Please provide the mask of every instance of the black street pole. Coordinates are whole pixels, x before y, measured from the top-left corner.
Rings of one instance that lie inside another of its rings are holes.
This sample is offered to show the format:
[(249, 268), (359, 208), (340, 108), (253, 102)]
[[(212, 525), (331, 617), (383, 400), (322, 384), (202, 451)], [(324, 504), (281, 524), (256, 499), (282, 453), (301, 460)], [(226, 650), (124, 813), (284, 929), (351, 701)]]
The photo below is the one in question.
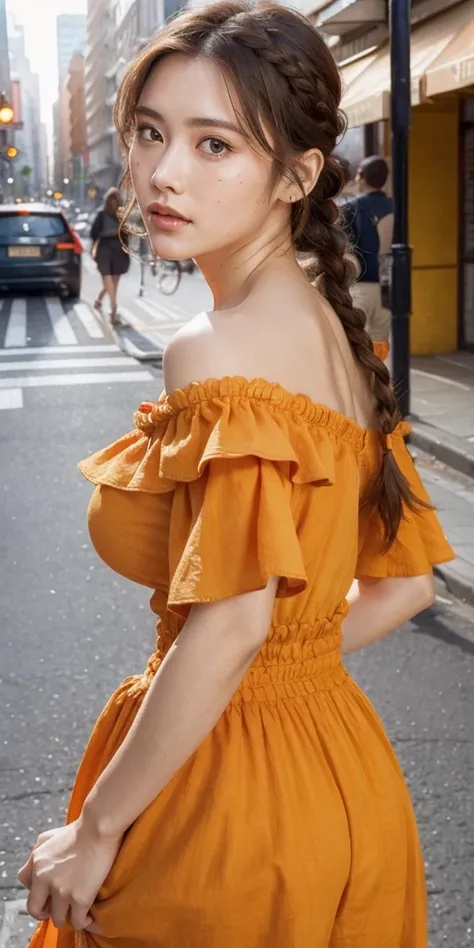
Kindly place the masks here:
[(392, 333), (392, 377), (401, 414), (405, 418), (410, 412), (410, 325), (411, 303), (411, 249), (408, 244), (409, 135), (411, 119), (410, 36), (410, 0), (389, 0), (391, 79), (391, 125), (394, 226), (392, 250), (391, 307)]

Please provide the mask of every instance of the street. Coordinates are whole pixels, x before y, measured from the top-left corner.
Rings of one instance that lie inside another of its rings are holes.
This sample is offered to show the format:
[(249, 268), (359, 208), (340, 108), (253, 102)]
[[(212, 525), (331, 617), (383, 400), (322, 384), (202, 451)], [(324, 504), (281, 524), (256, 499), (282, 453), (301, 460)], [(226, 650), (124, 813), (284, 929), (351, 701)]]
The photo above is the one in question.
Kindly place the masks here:
[[(80, 476), (75, 465), (90, 452), (109, 443), (131, 428), (133, 413), (140, 401), (157, 397), (161, 386), (160, 366), (152, 360), (140, 363), (117, 347), (110, 331), (96, 320), (89, 305), (97, 292), (97, 278), (89, 258), (84, 271), (83, 300), (74, 306), (49, 297), (7, 298), (0, 301), (0, 432), (2, 469), (0, 571), (2, 579), (1, 666), (1, 757), (0, 885), (5, 906), (25, 897), (15, 877), (38, 833), (61, 823), (74, 775), (93, 723), (113, 689), (127, 675), (141, 671), (154, 646), (154, 622), (148, 607), (149, 592), (115, 576), (98, 558), (88, 540), (86, 510), (91, 488)], [(474, 840), (473, 819), (474, 751), (473, 725), (474, 614), (467, 606), (458, 603), (440, 586), (436, 605), (385, 641), (350, 659), (348, 665), (379, 711), (410, 783), (424, 848), (429, 894), (431, 935), (430, 948), (468, 948), (473, 942)], [(138, 273), (135, 265), (119, 289), (119, 306), (136, 336), (168, 338), (191, 312), (209, 304), (200, 275), (187, 277), (175, 298), (161, 299), (149, 278), (143, 307), (137, 299)], [(9, 926), (0, 937), (0, 948), (25, 947), (31, 920), (8, 909)]]

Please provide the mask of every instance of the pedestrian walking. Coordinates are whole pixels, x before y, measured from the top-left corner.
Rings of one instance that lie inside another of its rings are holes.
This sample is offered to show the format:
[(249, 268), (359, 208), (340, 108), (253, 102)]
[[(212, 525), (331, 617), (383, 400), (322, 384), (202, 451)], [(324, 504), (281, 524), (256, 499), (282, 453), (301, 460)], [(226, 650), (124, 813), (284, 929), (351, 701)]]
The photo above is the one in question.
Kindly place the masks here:
[(365, 311), (367, 318), (367, 329), (373, 341), (388, 343), (390, 336), (390, 256), (393, 234), (393, 201), (384, 191), (388, 180), (389, 168), (385, 158), (372, 155), (361, 162), (355, 181), (359, 193), (341, 207), (342, 222), (350, 241), (360, 267), (360, 274), (351, 291), (355, 305)]
[(120, 278), (129, 270), (130, 260), (127, 250), (128, 238), (126, 233), (120, 226), (120, 191), (116, 188), (111, 188), (106, 192), (102, 208), (95, 217), (91, 228), (90, 235), (93, 242), (92, 254), (102, 279), (103, 287), (94, 303), (94, 307), (101, 312), (104, 296), (108, 293), (111, 309), (110, 316), (112, 324), (119, 323), (117, 305), (117, 295)]
[[(453, 557), (405, 445), (406, 426), (400, 420), (387, 369), (377, 357), (349, 291), (353, 274), (334, 201), (344, 180), (332, 153), (343, 128), (340, 75), (330, 51), (307, 18), (282, 5), (230, 1), (188, 10), (167, 24), (129, 67), (118, 93), (115, 115), (134, 193), (156, 254), (167, 259), (196, 259), (214, 294), (214, 311), (197, 316), (173, 338), (164, 355), (164, 391), (157, 400), (139, 405), (134, 430), (82, 462), (79, 469), (95, 486), (89, 509), (89, 529), (96, 551), (114, 571), (153, 590), (150, 607), (157, 618), (157, 646), (144, 673), (127, 678), (108, 702), (92, 734), (74, 786), (66, 826), (42, 833), (18, 878), (29, 890), (28, 912), (40, 921), (31, 948), (139, 948), (427, 948), (426, 897), (422, 856), (408, 788), (378, 716), (343, 665), (343, 655), (377, 641), (433, 601), (432, 565)], [(299, 252), (313, 254), (307, 274), (297, 261)]]

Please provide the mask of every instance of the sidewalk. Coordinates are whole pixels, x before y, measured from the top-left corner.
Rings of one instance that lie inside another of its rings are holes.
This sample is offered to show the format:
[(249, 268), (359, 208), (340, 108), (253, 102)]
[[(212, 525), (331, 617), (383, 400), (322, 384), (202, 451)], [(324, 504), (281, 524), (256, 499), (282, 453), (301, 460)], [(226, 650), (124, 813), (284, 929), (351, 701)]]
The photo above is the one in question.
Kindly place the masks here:
[(411, 374), (411, 403), (412, 425), (411, 445), (420, 450), (418, 461), (419, 467), (438, 512), (446, 534), (457, 554), (457, 559), (438, 568), (438, 572), (452, 594), (474, 606), (474, 353), (459, 352), (452, 355), (413, 358)]
[(432, 454), (441, 461), (462, 472), (474, 477), (474, 353), (460, 352), (456, 354), (413, 358), (411, 376), (411, 410), (413, 421), (413, 431), (412, 442)]

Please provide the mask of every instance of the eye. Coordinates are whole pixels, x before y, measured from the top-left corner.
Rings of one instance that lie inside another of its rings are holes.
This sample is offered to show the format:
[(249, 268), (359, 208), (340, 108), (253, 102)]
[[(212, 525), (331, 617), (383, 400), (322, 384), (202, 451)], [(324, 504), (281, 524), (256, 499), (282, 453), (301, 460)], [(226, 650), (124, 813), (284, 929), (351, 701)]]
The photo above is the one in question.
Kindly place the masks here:
[(137, 126), (137, 134), (139, 139), (148, 142), (164, 142), (161, 134), (155, 127), (148, 125), (142, 124)]
[(201, 146), (207, 154), (216, 157), (220, 157), (226, 153), (232, 151), (229, 145), (219, 138), (214, 137), (210, 137), (205, 139), (201, 142)]

